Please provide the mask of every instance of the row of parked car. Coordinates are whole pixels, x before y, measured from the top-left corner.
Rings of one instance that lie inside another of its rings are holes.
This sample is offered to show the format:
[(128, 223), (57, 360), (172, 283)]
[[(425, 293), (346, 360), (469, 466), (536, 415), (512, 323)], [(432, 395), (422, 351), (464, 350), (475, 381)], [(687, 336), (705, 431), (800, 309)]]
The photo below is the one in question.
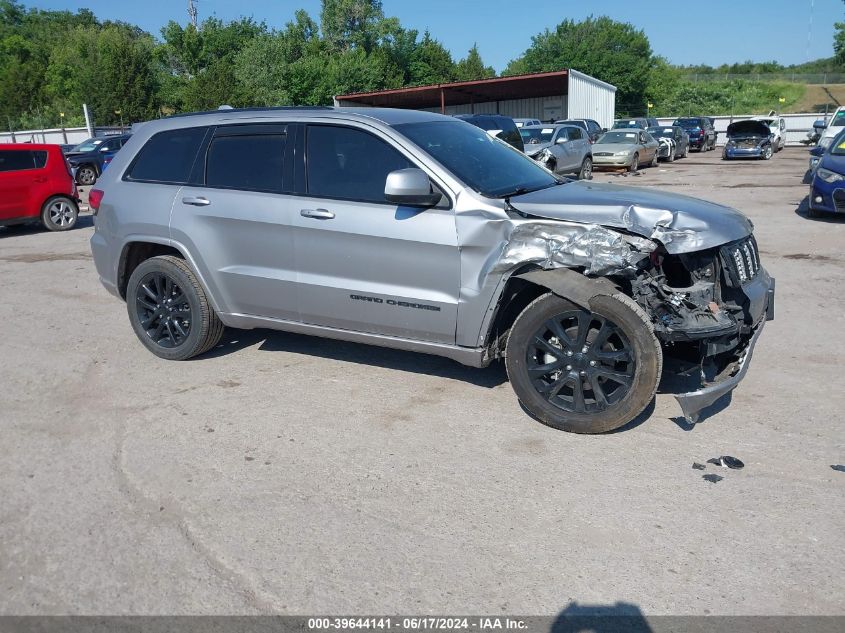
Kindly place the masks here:
[[(671, 161), (686, 157), (690, 149), (702, 152), (715, 149), (718, 135), (711, 117), (680, 117), (670, 125), (662, 125), (653, 117), (618, 119), (609, 131), (590, 119), (568, 119), (545, 124), (536, 119), (510, 119), (501, 115), (474, 114), (457, 116), (504, 140), (556, 173), (590, 179), (594, 167), (623, 168), (633, 172), (644, 166), (654, 166), (660, 160)], [(784, 147), (786, 130), (784, 119), (773, 113), (766, 116), (734, 122), (728, 128), (722, 159), (753, 158), (767, 160)]]
[(688, 156), (689, 150), (706, 151), (715, 149), (717, 136), (711, 120), (704, 117), (686, 117), (677, 119), (672, 125), (663, 126), (654, 118), (617, 119), (612, 129), (603, 128), (593, 119), (567, 119), (545, 124), (536, 119), (511, 119), (502, 115), (482, 114), (457, 116), (507, 142), (553, 172), (587, 179), (592, 178), (593, 168), (615, 168), (635, 172), (642, 167), (656, 165), (661, 159), (669, 162)]

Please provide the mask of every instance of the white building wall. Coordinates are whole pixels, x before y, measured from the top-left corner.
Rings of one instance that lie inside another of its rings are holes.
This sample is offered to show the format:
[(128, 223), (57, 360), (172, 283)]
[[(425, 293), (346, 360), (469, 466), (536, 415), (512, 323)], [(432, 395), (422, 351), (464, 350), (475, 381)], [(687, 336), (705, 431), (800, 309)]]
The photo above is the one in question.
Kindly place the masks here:
[(596, 121), (603, 127), (611, 128), (615, 117), (615, 107), (616, 87), (589, 76), (574, 69), (570, 69), (568, 81), (568, 111), (567, 118), (574, 119), (588, 118)]

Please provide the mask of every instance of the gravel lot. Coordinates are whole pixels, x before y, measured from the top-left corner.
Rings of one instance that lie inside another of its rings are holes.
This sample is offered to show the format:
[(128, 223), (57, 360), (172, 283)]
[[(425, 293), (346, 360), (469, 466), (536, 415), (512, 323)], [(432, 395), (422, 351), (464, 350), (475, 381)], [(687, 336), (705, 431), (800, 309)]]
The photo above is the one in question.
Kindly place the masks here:
[[(839, 371), (845, 343), (845, 220), (806, 218), (806, 150), (788, 149), (767, 162), (723, 163), (715, 151), (632, 175), (596, 174), (597, 180), (663, 188), (736, 206), (752, 217), (765, 264), (777, 280), (777, 318), (765, 328), (749, 372), (728, 408), (690, 429), (672, 397), (661, 394), (640, 422), (612, 435), (588, 437), (557, 432), (533, 421), (520, 410), (501, 366), (476, 371), (439, 358), (268, 331), (227, 331), (222, 347), (195, 361), (169, 364), (150, 355), (135, 339), (122, 304), (100, 287), (89, 252), (90, 215), (72, 233), (52, 234), (32, 228), (0, 229), (0, 382), (0, 614), (353, 613), (496, 613), (555, 614), (569, 605), (635, 605), (647, 614), (845, 614), (845, 474), (830, 467), (845, 463), (845, 396)], [(745, 461), (744, 471), (694, 470), (691, 465), (727, 453)], [(701, 477), (714, 472), (725, 477), (714, 485)]]

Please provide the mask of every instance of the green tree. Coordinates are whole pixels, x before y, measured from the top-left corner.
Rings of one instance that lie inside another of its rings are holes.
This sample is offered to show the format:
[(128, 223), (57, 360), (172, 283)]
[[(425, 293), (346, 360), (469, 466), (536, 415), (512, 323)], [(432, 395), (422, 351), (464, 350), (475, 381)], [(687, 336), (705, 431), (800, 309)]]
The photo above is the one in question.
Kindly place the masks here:
[(378, 43), (381, 32), (381, 25), (384, 19), (381, 0), (322, 0), (321, 21), (322, 36), (330, 48), (342, 51), (346, 51), (352, 48), (362, 48), (369, 53)]
[(472, 48), (468, 52), (467, 57), (461, 60), (456, 64), (454, 75), (456, 80), (461, 81), (469, 81), (488, 78), (495, 76), (495, 70), (491, 67), (485, 66), (477, 47), (477, 44), (473, 44)]
[(845, 64), (845, 22), (836, 22), (834, 25), (834, 40), (833, 45), (836, 62), (841, 65)]
[(647, 35), (630, 24), (618, 22), (604, 16), (599, 18), (590, 17), (581, 22), (566, 20), (562, 22), (553, 30), (548, 29), (532, 38), (532, 43), (523, 55), (510, 63), (504, 74), (509, 75), (531, 72), (553, 71), (568, 68), (575, 69), (617, 86), (617, 107), (621, 110), (645, 107), (645, 93), (649, 78), (652, 61), (652, 52)]

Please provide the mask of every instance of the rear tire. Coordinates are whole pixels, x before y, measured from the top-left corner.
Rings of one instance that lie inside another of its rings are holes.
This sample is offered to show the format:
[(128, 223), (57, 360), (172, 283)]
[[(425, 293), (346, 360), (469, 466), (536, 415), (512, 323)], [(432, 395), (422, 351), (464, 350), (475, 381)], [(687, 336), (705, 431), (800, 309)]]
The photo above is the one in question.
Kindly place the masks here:
[(126, 292), (127, 308), (130, 322), (141, 343), (156, 356), (169, 360), (185, 360), (204, 353), (217, 345), (222, 335), (224, 327), (211, 306), (205, 292), (187, 263), (178, 257), (168, 255), (150, 258), (141, 263), (130, 276)]
[(49, 231), (64, 231), (72, 229), (75, 225), (77, 221), (79, 212), (77, 204), (73, 199), (65, 196), (53, 196), (46, 201), (42, 207), (41, 216), (42, 225)]
[(648, 317), (634, 301), (625, 295), (600, 296), (591, 301), (594, 312), (586, 310), (563, 298), (547, 292), (525, 308), (513, 324), (506, 348), (506, 366), (511, 385), (524, 407), (541, 422), (556, 429), (578, 433), (601, 433), (619, 428), (635, 419), (654, 398), (662, 369), (662, 352)]
[(593, 163), (591, 157), (587, 156), (584, 160), (578, 175), (578, 180), (592, 180)]

